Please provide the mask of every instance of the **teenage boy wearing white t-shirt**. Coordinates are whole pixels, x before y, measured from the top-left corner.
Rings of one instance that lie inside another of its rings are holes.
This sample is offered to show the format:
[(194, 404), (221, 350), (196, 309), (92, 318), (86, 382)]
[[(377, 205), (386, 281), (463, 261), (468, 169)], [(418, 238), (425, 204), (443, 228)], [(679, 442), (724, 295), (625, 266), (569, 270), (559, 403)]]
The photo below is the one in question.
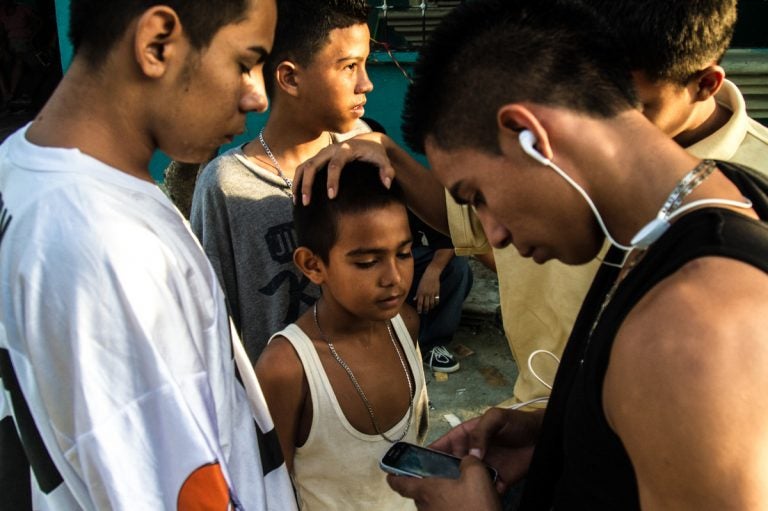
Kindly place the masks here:
[[(127, 1), (103, 2), (72, 0), (70, 33), (75, 51), (73, 64), (38, 117), (0, 146), (0, 371), (6, 404), (5, 433), (16, 432), (32, 474), (31, 495), (19, 495), (23, 506), (38, 509), (295, 509), (295, 501), (270, 418), (250, 364), (243, 364), (237, 374), (233, 359), (246, 360), (238, 338), (232, 334), (224, 300), (212, 267), (178, 211), (152, 182), (147, 165), (156, 148), (182, 161), (199, 161), (242, 130), (246, 113), (268, 107), (260, 68), (272, 45), (276, 13), (274, 0), (167, 2), (138, 7)], [(3, 469), (14, 462), (3, 443)]]

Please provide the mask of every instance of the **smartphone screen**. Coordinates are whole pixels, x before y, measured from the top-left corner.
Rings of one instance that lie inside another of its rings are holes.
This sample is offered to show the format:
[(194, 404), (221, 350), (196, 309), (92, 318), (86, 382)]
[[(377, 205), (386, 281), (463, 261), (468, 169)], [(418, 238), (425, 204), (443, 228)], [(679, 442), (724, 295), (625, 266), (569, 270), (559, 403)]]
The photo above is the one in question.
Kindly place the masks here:
[[(406, 475), (414, 477), (437, 477), (457, 479), (460, 477), (460, 459), (448, 454), (404, 442), (397, 442), (389, 449), (380, 462), (381, 468), (388, 472), (400, 475)], [(496, 471), (488, 466), (493, 481), (496, 479)]]

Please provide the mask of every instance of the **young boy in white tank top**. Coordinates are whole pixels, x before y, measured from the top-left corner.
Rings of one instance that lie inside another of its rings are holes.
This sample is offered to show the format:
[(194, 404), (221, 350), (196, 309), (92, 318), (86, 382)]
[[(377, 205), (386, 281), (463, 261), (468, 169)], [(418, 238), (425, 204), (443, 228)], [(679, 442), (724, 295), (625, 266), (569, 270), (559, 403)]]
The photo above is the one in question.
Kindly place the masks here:
[[(302, 510), (355, 510), (362, 509), (393, 510), (414, 509), (413, 502), (402, 498), (390, 489), (377, 462), (395, 440), (423, 443), (427, 427), (427, 396), (421, 360), (416, 343), (419, 317), (405, 302), (412, 279), (411, 237), (404, 197), (396, 183), (388, 190), (381, 184), (376, 167), (356, 161), (342, 175), (339, 196), (331, 201), (318, 189), (311, 204), (294, 206), (294, 220), (299, 245), (293, 259), (302, 272), (322, 289), (321, 299), (295, 323), (273, 336), (255, 367), (271, 411), (287, 465), (292, 475)], [(322, 178), (314, 180), (319, 186), (327, 181)]]

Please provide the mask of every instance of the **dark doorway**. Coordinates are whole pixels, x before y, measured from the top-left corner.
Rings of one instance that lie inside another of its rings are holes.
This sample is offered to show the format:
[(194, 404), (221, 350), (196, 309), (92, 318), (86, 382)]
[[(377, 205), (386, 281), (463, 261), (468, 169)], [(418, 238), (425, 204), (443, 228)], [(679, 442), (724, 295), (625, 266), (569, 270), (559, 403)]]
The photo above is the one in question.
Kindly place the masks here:
[(9, 133), (33, 118), (52, 93), (62, 76), (54, 0), (0, 0), (0, 139), (4, 139)]

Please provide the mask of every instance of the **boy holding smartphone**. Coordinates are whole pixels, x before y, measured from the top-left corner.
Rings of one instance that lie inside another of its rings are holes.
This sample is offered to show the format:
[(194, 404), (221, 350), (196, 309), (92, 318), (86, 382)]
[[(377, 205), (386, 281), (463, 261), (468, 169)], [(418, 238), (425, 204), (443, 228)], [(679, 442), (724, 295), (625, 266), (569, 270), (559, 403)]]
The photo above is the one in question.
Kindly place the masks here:
[[(418, 315), (405, 302), (413, 275), (412, 243), (404, 197), (396, 184), (388, 191), (379, 180), (377, 168), (367, 163), (350, 163), (339, 184), (345, 193), (331, 201), (318, 189), (311, 205), (295, 205), (294, 220), (300, 247), (294, 252), (294, 261), (304, 275), (323, 290), (319, 301), (293, 324), (273, 336), (255, 366), (275, 423), (281, 446), (296, 487), (302, 509), (358, 509), (397, 510), (413, 508), (413, 504), (390, 490), (377, 462), (395, 441), (423, 442), (427, 427), (427, 396), (421, 360), (414, 339), (418, 330)], [(317, 186), (324, 186), (325, 179), (318, 179)]]

